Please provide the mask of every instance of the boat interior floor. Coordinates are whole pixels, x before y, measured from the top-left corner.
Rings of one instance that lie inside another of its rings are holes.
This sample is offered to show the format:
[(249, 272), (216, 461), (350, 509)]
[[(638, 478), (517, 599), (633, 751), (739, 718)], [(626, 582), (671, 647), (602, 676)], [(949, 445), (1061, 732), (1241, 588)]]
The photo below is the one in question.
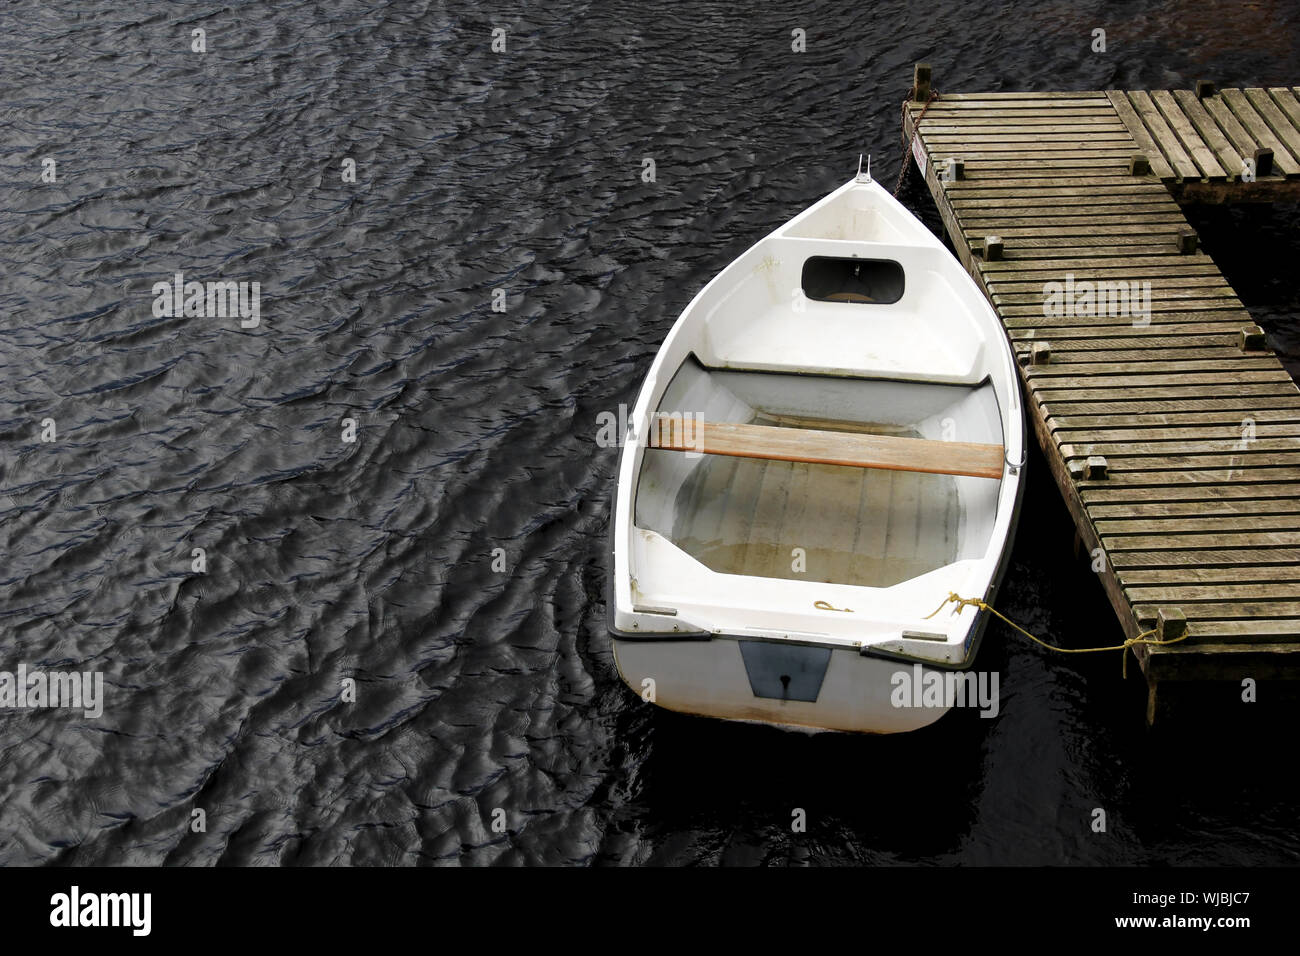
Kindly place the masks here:
[[(950, 475), (724, 456), (704, 455), (676, 494), (673, 528), (658, 530), (686, 552), (715, 572), (886, 588), (953, 562), (957, 556), (960, 510), (955, 479)], [(919, 438), (917, 431), (895, 427), (854, 424), (843, 430)], [(756, 423), (789, 425), (795, 422), (772, 418)], [(652, 448), (647, 455), (676, 454)], [(816, 423), (822, 427), (835, 427), (836, 423)]]

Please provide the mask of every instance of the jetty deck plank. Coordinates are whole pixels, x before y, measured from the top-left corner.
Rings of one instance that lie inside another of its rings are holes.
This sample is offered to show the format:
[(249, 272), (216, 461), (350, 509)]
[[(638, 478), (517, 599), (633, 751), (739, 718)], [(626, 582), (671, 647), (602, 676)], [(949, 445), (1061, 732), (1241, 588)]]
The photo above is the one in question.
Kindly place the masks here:
[(1179, 179), (1200, 179), (1200, 171), (1192, 159), (1186, 152), (1174, 132), (1159, 111), (1149, 93), (1145, 91), (1130, 91), (1128, 96), (1133, 108), (1169, 163), (1174, 169)]
[(1220, 165), (1227, 173), (1230, 180), (1239, 176), (1245, 167), (1244, 158), (1239, 154), (1213, 119), (1192, 92), (1185, 90), (1175, 90), (1172, 95), (1175, 101), (1182, 110), (1203, 142), (1216, 156)]
[(1241, 124), (1260, 145), (1273, 150), (1273, 161), (1289, 178), (1300, 174), (1300, 165), (1270, 127), (1266, 119), (1259, 114), (1252, 103), (1241, 90), (1227, 89), (1220, 92), (1222, 99)]
[[(1127, 636), (1149, 630), (1160, 608), (1179, 608), (1189, 621), (1186, 642), (1133, 648), (1152, 687), (1161, 679), (1237, 678), (1259, 673), (1300, 679), (1300, 392), (1271, 349), (1246, 336), (1256, 325), (1213, 260), (1198, 251), (1182, 203), (1300, 200), (1300, 86), (1195, 94), (1184, 90), (1040, 94), (943, 94), (931, 101), (917, 130), (923, 103), (908, 104), (903, 129), (927, 158), (925, 179), (959, 258), (996, 309), (1017, 352), (1030, 422), (1087, 550), (1106, 557), (1100, 580)], [(1076, 296), (1070, 309), (1048, 309), (1049, 283)], [(964, 163), (962, 179), (944, 181), (945, 159), (960, 156)], [(1105, 478), (1088, 471), (1084, 463), (1098, 454), (1106, 459)], [(1000, 258), (984, 259), (985, 238), (1002, 239)], [(1142, 291), (1140, 315), (1133, 308), (1139, 296), (1115, 297), (1120, 285)], [(1146, 168), (1129, 166), (1135, 154), (1146, 158)], [(1084, 282), (1091, 296), (1077, 308)]]
[[(1107, 91), (1107, 97), (1118, 118), (1132, 138), (1135, 152), (1145, 155), (1154, 174), (1179, 202), (1294, 201), (1300, 195), (1300, 100), (1291, 88), (1276, 88), (1228, 89), (1199, 98), (1192, 91)], [(1095, 116), (1089, 122), (1102, 124)]]

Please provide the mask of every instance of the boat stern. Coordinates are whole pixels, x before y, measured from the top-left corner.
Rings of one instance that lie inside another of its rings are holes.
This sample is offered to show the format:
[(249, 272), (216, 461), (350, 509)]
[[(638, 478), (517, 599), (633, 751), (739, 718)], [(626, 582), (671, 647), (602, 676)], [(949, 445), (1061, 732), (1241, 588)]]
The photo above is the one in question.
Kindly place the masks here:
[(956, 677), (965, 685), (965, 676), (958, 672), (867, 654), (851, 647), (721, 634), (699, 639), (614, 638), (613, 647), (619, 673), (627, 685), (645, 701), (681, 713), (773, 725), (807, 731), (894, 733), (917, 730), (935, 722), (958, 702), (944, 690)]

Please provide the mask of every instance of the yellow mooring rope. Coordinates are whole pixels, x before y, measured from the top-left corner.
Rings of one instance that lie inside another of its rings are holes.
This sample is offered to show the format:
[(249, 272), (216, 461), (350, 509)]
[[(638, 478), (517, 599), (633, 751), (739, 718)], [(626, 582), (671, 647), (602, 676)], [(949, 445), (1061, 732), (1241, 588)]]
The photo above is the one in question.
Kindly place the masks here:
[[(1158, 633), (1158, 628), (1143, 632), (1135, 637), (1127, 639), (1120, 645), (1084, 648), (1066, 648), (1048, 643), (1013, 622), (983, 600), (976, 598), (964, 598), (951, 591), (947, 598), (929, 615), (924, 619), (931, 619), (950, 603), (957, 603), (952, 614), (959, 614), (964, 607), (973, 606), (989, 612), (1000, 619), (1012, 628), (1045, 648), (1064, 653), (1086, 653), (1116, 651), (1126, 651), (1133, 645), (1168, 645), (1185, 640), (1189, 635), (1185, 633), (1178, 637), (1165, 640), (1151, 638), (1150, 635)], [(1126, 678), (1127, 672), (1127, 653), (1123, 658), (1123, 673)]]

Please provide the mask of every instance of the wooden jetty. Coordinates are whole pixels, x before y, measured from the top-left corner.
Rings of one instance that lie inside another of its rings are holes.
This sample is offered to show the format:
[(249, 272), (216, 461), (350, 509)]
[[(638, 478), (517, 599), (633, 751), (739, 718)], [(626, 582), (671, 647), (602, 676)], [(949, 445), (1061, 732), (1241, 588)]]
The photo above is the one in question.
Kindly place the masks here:
[(1128, 637), (1156, 628), (1162, 638), (1188, 634), (1176, 645), (1133, 647), (1149, 686), (1148, 720), (1182, 681), (1300, 678), (1300, 392), (1211, 258), (1200, 251), (1179, 203), (1300, 200), (1300, 91), (1298, 87), (1217, 91), (1203, 82), (1195, 90), (932, 94), (928, 65), (920, 64), (903, 114), (904, 134), (936, 202), (957, 255), (995, 306), (1019, 356), (1028, 417), (1087, 550), (1105, 561), (1100, 580)]

